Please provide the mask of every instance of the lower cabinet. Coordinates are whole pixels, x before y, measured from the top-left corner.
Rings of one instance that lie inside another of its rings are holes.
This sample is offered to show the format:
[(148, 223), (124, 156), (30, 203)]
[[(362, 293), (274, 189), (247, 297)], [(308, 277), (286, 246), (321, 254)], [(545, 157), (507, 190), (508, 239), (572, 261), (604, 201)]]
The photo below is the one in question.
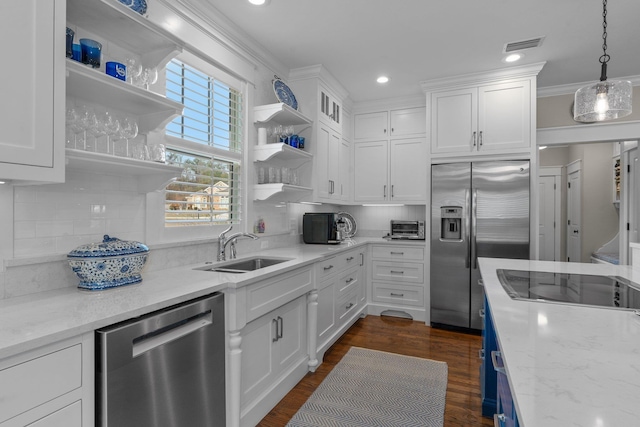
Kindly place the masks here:
[(495, 427), (519, 427), (517, 415), (501, 354), (494, 326), (492, 321), (490, 307), (485, 297), (484, 306), (484, 324), (482, 342), (482, 349), (479, 354), (482, 360), (480, 371), (480, 381), (482, 401), (482, 415), (486, 417), (493, 417)]
[(321, 361), (325, 352), (357, 319), (365, 307), (364, 271), (365, 248), (357, 250), (350, 251), (334, 256), (316, 264), (316, 275), (318, 299), (317, 330), (317, 359)]
[[(286, 394), (272, 392), (280, 377), (288, 375), (290, 371), (307, 358), (306, 321), (306, 296), (303, 296), (251, 322), (244, 329), (242, 343), (241, 409), (244, 416), (258, 401), (271, 408)], [(252, 425), (258, 422), (265, 414), (261, 414), (253, 420), (243, 417), (242, 425)], [(308, 365), (304, 364), (302, 368), (306, 371)]]
[(59, 342), (9, 358), (0, 360), (0, 426), (5, 427), (31, 426), (44, 427), (71, 427), (92, 426), (94, 422), (94, 362), (93, 333)]
[(404, 245), (396, 243), (371, 245), (371, 290), (368, 314), (380, 314), (386, 311), (391, 313), (406, 314), (417, 320), (426, 321), (424, 273), (424, 245)]

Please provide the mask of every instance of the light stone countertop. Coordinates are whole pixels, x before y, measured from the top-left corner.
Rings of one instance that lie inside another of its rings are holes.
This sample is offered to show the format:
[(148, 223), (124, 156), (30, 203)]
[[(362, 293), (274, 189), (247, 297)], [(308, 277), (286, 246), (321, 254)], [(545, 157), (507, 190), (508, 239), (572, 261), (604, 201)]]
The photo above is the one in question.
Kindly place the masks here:
[(640, 284), (640, 271), (624, 266), (480, 258), (480, 267), (502, 355), (521, 426), (528, 427), (567, 427), (572, 426), (591, 427), (640, 426), (640, 317), (632, 311), (528, 301), (512, 300), (503, 289), (496, 274), (497, 269), (509, 269), (620, 276)]
[[(0, 301), (0, 359), (81, 334), (218, 291), (246, 286), (292, 269), (308, 265), (342, 251), (372, 243), (389, 243), (385, 239), (363, 237), (336, 245), (297, 245), (251, 253), (240, 254), (237, 260), (254, 256), (283, 257), (291, 260), (255, 271), (241, 274), (210, 272), (194, 269), (206, 265), (202, 263), (154, 271), (143, 271), (142, 283), (100, 291), (90, 291), (70, 288), (27, 295)], [(425, 241), (415, 242), (402, 241), (397, 244), (416, 244), (424, 246)]]

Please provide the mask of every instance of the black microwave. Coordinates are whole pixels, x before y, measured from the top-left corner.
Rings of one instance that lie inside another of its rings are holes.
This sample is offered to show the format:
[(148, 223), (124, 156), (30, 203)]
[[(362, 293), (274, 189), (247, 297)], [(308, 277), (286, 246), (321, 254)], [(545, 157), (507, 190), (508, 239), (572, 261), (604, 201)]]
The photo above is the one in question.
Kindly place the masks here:
[(338, 214), (334, 213), (305, 213), (303, 216), (303, 242), (309, 244), (339, 244), (340, 242), (337, 225), (338, 219)]

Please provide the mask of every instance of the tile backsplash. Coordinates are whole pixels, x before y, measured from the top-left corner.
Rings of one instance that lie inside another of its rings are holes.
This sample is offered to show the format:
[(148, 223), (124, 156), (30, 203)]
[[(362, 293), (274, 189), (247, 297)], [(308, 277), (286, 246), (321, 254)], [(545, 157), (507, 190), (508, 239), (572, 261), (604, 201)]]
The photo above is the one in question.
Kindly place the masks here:
[(67, 183), (38, 186), (14, 187), (14, 257), (19, 258), (66, 253), (80, 245), (102, 240), (103, 235), (108, 234), (126, 240), (144, 241), (145, 219), (145, 195), (137, 193), (137, 182), (135, 177), (123, 177), (112, 175), (90, 174), (67, 171)]

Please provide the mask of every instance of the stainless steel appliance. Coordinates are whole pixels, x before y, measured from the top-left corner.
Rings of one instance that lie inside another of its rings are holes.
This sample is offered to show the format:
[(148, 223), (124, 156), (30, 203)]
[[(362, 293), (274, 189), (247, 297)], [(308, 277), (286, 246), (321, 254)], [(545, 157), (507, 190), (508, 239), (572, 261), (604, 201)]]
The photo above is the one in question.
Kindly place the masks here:
[(390, 232), (388, 237), (391, 239), (410, 240), (425, 240), (425, 222), (418, 220), (390, 220)]
[(483, 289), (478, 283), (480, 276), (477, 257), (514, 258), (529, 259), (529, 213), (530, 209), (529, 190), (529, 161), (496, 161), (491, 162), (456, 163), (432, 165), (431, 260), (431, 325), (436, 326), (448, 326), (479, 330), (483, 328), (480, 314), (483, 304)]
[(179, 427), (186, 426), (201, 427), (225, 424), (225, 354), (224, 295), (220, 293), (210, 295), (96, 331), (96, 344), (96, 425), (103, 427)]
[(640, 284), (628, 280), (621, 277), (547, 272), (522, 270), (501, 270), (496, 271), (500, 282), (507, 293), (512, 299), (566, 304), (570, 304), (623, 309), (640, 309)]
[(343, 238), (342, 231), (339, 230), (339, 222), (341, 219), (338, 213), (305, 213), (303, 216), (303, 242), (309, 244), (339, 244)]

